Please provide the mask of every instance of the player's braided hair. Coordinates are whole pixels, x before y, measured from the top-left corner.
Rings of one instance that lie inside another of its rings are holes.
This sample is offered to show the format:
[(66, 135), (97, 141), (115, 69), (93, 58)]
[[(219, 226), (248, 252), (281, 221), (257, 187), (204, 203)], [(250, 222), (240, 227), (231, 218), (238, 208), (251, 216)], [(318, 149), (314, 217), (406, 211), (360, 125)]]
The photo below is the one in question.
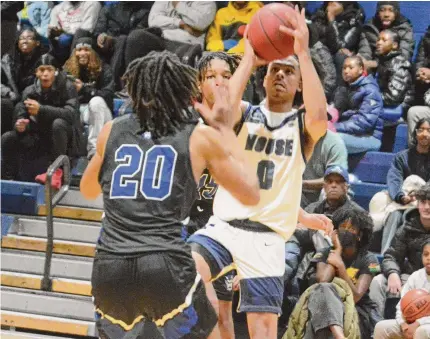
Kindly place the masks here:
[(204, 80), (204, 77), (209, 66), (212, 60), (217, 59), (225, 61), (228, 65), (232, 74), (234, 73), (240, 62), (241, 56), (234, 54), (228, 54), (224, 52), (211, 52), (202, 57), (199, 61), (197, 66), (198, 74), (198, 80), (200, 81)]
[(152, 52), (145, 56), (134, 60), (129, 64), (124, 75), (128, 92), (132, 101), (133, 110), (138, 117), (142, 131), (149, 132), (155, 137), (158, 137), (173, 133), (175, 129), (182, 123), (189, 122), (197, 117), (191, 107), (192, 100), (198, 95), (197, 76), (195, 69), (180, 62), (179, 58), (175, 55), (166, 51), (162, 52)]

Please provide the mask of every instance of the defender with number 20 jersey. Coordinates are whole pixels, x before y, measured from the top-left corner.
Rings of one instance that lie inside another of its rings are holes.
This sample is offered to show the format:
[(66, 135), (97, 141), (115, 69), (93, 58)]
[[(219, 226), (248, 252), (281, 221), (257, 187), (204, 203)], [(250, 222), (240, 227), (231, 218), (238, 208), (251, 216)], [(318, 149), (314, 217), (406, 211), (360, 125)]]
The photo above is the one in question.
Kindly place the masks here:
[(256, 167), (260, 183), (260, 201), (258, 205), (252, 206), (245, 206), (236, 200), (230, 193), (220, 186), (214, 200), (214, 215), (224, 221), (241, 220), (246, 219), (263, 224), (279, 234), (286, 240), (292, 235), (296, 227), (300, 205), (300, 201), (302, 186), (302, 176), (305, 166), (303, 147), (305, 142), (304, 135), (304, 110), (293, 110), (287, 113), (274, 113), (269, 111), (262, 105), (253, 107), (249, 106), (242, 119), (242, 126), (238, 135), (240, 143), (247, 152), (247, 157), (251, 164)]
[(177, 133), (154, 140), (149, 133), (139, 133), (139, 123), (135, 115), (127, 115), (114, 121), (107, 144), (99, 179), (103, 191), (105, 216), (102, 222), (102, 229), (96, 250), (101, 254), (108, 255), (136, 256), (144, 253), (170, 251), (190, 252), (180, 237), (181, 229), (181, 221), (188, 216), (190, 203), (196, 198), (197, 188), (192, 172), (189, 149), (189, 139), (195, 127), (195, 124), (185, 124), (179, 128)]

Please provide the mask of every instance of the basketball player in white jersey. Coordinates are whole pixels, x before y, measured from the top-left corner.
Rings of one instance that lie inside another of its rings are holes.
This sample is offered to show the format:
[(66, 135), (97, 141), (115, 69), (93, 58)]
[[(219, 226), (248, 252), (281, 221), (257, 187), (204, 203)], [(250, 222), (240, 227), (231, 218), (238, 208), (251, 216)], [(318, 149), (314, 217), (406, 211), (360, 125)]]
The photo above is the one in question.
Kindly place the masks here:
[[(241, 126), (238, 138), (250, 162), (254, 166), (260, 180), (260, 204), (251, 207), (243, 205), (220, 185), (214, 200), (214, 214), (204, 229), (198, 231), (190, 238), (197, 269), (207, 283), (235, 267), (240, 278), (240, 298), (239, 311), (247, 313), (248, 327), (251, 338), (273, 339), (277, 338), (277, 318), (280, 313), (283, 295), (283, 278), (285, 267), (285, 243), (293, 233), (298, 221), (308, 227), (330, 231), (331, 225), (317, 216), (308, 214), (300, 209), (300, 202), (303, 171), (317, 141), (326, 133), (327, 125), (326, 101), (324, 91), (312, 62), (308, 46), (309, 35), (304, 14), (296, 9), (295, 13), (287, 18), (293, 28), (280, 27), (281, 34), (290, 34), (295, 38), (294, 51), (296, 55), (270, 63), (263, 83), (267, 93), (264, 105), (254, 107), (241, 102), (242, 95), (253, 68), (262, 62), (255, 55), (250, 44), (245, 37), (245, 55), (229, 83), (233, 107), (238, 107), (235, 119)], [(306, 111), (293, 109), (293, 101), (297, 91), (302, 91)]]

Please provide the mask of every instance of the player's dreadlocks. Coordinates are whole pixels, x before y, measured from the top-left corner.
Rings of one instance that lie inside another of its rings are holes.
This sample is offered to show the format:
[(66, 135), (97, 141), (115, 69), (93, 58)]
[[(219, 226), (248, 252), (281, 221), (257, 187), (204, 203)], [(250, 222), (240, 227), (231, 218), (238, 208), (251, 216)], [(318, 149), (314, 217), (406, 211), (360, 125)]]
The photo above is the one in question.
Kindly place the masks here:
[(238, 66), (240, 62), (241, 58), (239, 55), (232, 54), (228, 54), (224, 52), (211, 52), (202, 57), (199, 61), (197, 66), (198, 74), (198, 80), (203, 81), (207, 70), (212, 60), (217, 59), (224, 61), (228, 64), (231, 73), (233, 74)]
[(138, 117), (142, 131), (149, 131), (154, 137), (158, 137), (173, 133), (175, 129), (182, 123), (188, 122), (196, 118), (195, 114), (191, 107), (192, 100), (198, 95), (197, 78), (196, 71), (191, 67), (181, 63), (177, 56), (167, 51), (161, 52), (152, 52), (145, 56), (134, 60), (130, 63), (124, 75), (128, 92), (132, 100), (133, 110)]

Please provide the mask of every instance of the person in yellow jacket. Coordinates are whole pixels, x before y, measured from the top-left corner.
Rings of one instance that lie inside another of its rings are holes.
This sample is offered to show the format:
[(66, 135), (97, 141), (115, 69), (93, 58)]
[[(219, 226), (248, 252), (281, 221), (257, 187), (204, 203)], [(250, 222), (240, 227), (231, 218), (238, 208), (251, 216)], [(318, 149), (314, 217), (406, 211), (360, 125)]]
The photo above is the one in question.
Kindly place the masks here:
[(227, 7), (218, 10), (214, 21), (208, 31), (206, 39), (206, 50), (211, 51), (225, 51), (229, 53), (243, 54), (244, 50), (244, 43), (242, 37), (238, 32), (240, 26), (248, 24), (253, 16), (263, 5), (263, 3), (258, 1), (230, 1)]

